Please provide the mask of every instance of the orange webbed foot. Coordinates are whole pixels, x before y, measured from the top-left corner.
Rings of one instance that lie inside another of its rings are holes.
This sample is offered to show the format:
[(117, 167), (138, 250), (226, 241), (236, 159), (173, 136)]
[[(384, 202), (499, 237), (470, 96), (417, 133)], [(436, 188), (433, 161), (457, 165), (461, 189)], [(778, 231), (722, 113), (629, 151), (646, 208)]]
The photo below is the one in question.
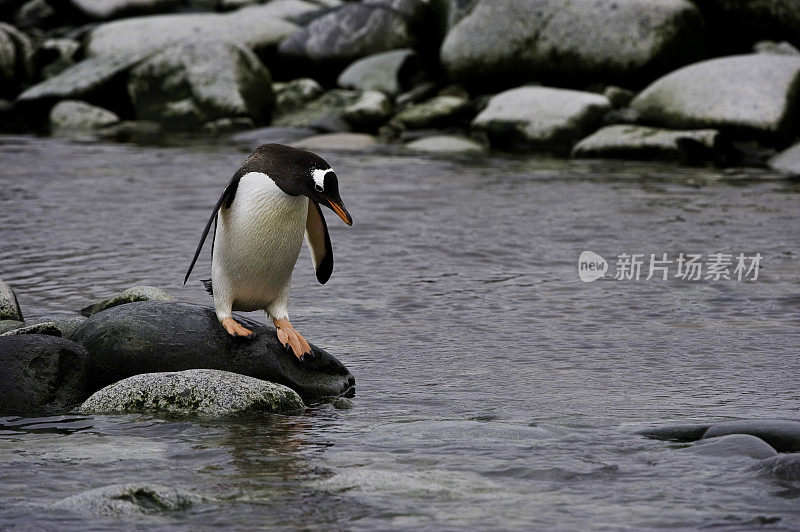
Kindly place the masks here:
[(230, 317), (222, 319), (221, 323), (225, 329), (231, 336), (238, 337), (243, 337), (249, 339), (253, 338), (255, 335), (252, 331), (246, 328)]
[(290, 347), (295, 355), (299, 360), (303, 360), (306, 354), (311, 355), (312, 351), (310, 346), (300, 333), (296, 331), (287, 319), (272, 319), (275, 325), (278, 338), (284, 347)]

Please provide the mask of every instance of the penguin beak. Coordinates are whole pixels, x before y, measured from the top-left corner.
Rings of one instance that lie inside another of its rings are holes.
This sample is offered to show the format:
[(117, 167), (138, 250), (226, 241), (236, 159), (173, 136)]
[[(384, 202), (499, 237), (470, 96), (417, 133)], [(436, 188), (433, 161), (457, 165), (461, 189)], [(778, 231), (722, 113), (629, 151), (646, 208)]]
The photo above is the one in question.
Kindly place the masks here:
[(351, 217), (344, 206), (342, 201), (339, 197), (335, 199), (328, 199), (328, 205), (348, 226), (352, 226), (353, 222)]

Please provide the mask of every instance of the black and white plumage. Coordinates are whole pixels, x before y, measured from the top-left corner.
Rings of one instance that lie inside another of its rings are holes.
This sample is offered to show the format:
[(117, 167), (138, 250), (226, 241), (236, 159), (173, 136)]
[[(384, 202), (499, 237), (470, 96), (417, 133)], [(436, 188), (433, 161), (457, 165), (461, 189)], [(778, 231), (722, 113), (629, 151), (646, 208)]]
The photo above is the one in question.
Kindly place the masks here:
[[(288, 323), (288, 305), (291, 276), (304, 236), (309, 246), (318, 281), (324, 284), (330, 277), (333, 267), (333, 253), (326, 223), (320, 205), (325, 205), (335, 211), (348, 225), (352, 225), (352, 219), (344, 207), (338, 191), (338, 179), (328, 163), (314, 153), (278, 144), (265, 144), (256, 149), (229, 181), (212, 212), (186, 275), (185, 283), (194, 267), (212, 224), (216, 222), (212, 247), (212, 281), (215, 310), (221, 323), (233, 336), (248, 336), (253, 334), (232, 319), (232, 310), (249, 311), (263, 309), (274, 319), (280, 337), (289, 335), (288, 343), (299, 358), (311, 348)], [(295, 334), (299, 339), (296, 346), (292, 340)]]

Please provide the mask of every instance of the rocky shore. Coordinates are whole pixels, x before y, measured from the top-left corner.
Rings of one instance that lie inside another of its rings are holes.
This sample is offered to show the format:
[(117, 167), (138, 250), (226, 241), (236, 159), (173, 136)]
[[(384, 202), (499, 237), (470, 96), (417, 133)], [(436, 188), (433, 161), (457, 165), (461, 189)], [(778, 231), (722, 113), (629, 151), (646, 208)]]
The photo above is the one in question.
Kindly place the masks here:
[(274, 0), (6, 0), (0, 5), (0, 129), (11, 132), (30, 131), (125, 140), (147, 138), (178, 131), (204, 135), (232, 135), (233, 141), (251, 147), (268, 141), (290, 143), (313, 149), (365, 150), (388, 144), (425, 152), (484, 153), (488, 151), (547, 152), (564, 156), (675, 160), (690, 164), (769, 166), (787, 174), (800, 174), (800, 5), (794, 0), (759, 3), (722, 0)]

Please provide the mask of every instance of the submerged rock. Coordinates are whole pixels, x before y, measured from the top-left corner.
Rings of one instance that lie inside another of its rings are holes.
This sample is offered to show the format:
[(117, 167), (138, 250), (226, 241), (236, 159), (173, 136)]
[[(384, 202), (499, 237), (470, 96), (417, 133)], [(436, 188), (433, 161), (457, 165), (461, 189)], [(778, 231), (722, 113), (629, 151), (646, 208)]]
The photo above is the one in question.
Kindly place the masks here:
[(700, 58), (703, 23), (702, 17), (692, 3), (684, 0), (597, 0), (590, 2), (578, 0), (481, 0), (447, 35), (441, 48), (442, 64), (453, 79), (473, 84), (497, 87), (520, 84), (529, 81), (570, 80), (574, 82), (613, 81), (647, 78)]
[(166, 486), (150, 484), (140, 484), (122, 484), (106, 486), (90, 490), (65, 498), (54, 503), (53, 507), (59, 510), (64, 510), (84, 515), (88, 514), (100, 516), (117, 517), (135, 515), (148, 515), (185, 510), (203, 501), (203, 499), (190, 493)]
[(636, 433), (652, 439), (682, 442), (692, 442), (701, 439), (711, 425), (709, 422), (708, 424), (680, 425), (675, 426), (657, 427), (641, 430)]
[(713, 425), (703, 434), (703, 439), (712, 438), (732, 434), (746, 434), (758, 437), (766, 442), (779, 452), (788, 453), (800, 452), (800, 422), (788, 420), (764, 419), (757, 419), (719, 423)]
[(55, 105), (51, 110), (50, 115), (50, 127), (54, 130), (89, 130), (98, 129), (118, 123), (120, 120), (116, 114), (100, 107), (92, 105), (82, 101), (72, 100), (64, 100)]
[(172, 129), (190, 128), (222, 118), (235, 117), (249, 117), (258, 122), (267, 121), (273, 102), (270, 73), (252, 52), (242, 46), (224, 42), (205, 42), (201, 41), (170, 47), (148, 59), (132, 70), (128, 84), (128, 89), (138, 119), (161, 122)]
[(800, 176), (800, 143), (799, 143), (771, 157), (768, 162), (769, 167), (775, 170), (791, 175)]
[(800, 103), (800, 93), (796, 88), (800, 83), (800, 56), (749, 54), (708, 60), (687, 66), (658, 79), (635, 97), (630, 105), (640, 113), (642, 120), (649, 124), (678, 129), (714, 128), (757, 137), (786, 137), (800, 128), (800, 119), (794, 111)]
[(11, 320), (24, 321), (23, 315), (16, 297), (14, 290), (6, 283), (0, 280), (0, 320)]
[(486, 147), (470, 139), (464, 137), (449, 135), (437, 135), (415, 140), (405, 145), (408, 149), (427, 152), (438, 153), (484, 153), (487, 151)]
[(787, 455), (781, 455), (763, 460), (751, 469), (758, 472), (762, 475), (784, 481), (793, 482), (800, 481), (800, 455), (796, 454), (789, 454)]
[(54, 336), (35, 334), (0, 335), (0, 411), (8, 413), (19, 414), (43, 411), (56, 411), (68, 409), (84, 400), (89, 394), (89, 354), (83, 347), (66, 339)]
[(763, 459), (772, 457), (778, 454), (776, 450), (760, 438), (751, 435), (743, 434), (732, 434), (730, 435), (700, 440), (687, 449), (696, 454), (715, 456), (745, 456), (756, 459)]
[(175, 299), (169, 293), (159, 288), (143, 285), (129, 288), (109, 298), (81, 309), (81, 315), (88, 317), (102, 311), (116, 306), (138, 301), (172, 301)]
[(610, 108), (610, 104), (604, 96), (586, 92), (542, 87), (519, 87), (501, 93), (491, 98), (487, 106), (472, 122), (473, 129), (486, 132), (493, 146), (503, 149), (535, 148), (556, 151), (567, 151), (572, 147), (573, 143), (600, 124), (603, 116)]
[(319, 348), (312, 346), (314, 355), (301, 362), (278, 341), (275, 331), (264, 324), (247, 319), (240, 319), (241, 323), (256, 333), (256, 338), (249, 340), (231, 337), (219, 324), (213, 308), (183, 303), (162, 301), (147, 301), (117, 306), (96, 314), (87, 320), (73, 337), (91, 353), (91, 365), (96, 389), (128, 377), (143, 373), (179, 371), (202, 368), (224, 370), (288, 386), (304, 397), (336, 396), (353, 392), (354, 378), (338, 360)]
[(89, 414), (151, 413), (174, 417), (220, 418), (259, 413), (294, 413), (303, 411), (303, 401), (296, 392), (285, 386), (230, 372), (210, 369), (195, 369), (178, 372), (149, 373), (132, 376), (110, 385), (96, 392), (80, 406), (80, 411)]
[(603, 128), (578, 142), (572, 150), (573, 157), (586, 157), (644, 159), (681, 159), (685, 156), (680, 144), (687, 141), (706, 150), (708, 159), (712, 159), (719, 140), (719, 132), (713, 129), (695, 130), (671, 130), (631, 125), (611, 125)]
[(410, 49), (401, 49), (372, 55), (358, 60), (351, 64), (339, 75), (337, 83), (340, 87), (352, 89), (380, 91), (391, 96), (396, 96), (405, 91), (410, 89), (421, 75), (419, 60), (415, 52)]

